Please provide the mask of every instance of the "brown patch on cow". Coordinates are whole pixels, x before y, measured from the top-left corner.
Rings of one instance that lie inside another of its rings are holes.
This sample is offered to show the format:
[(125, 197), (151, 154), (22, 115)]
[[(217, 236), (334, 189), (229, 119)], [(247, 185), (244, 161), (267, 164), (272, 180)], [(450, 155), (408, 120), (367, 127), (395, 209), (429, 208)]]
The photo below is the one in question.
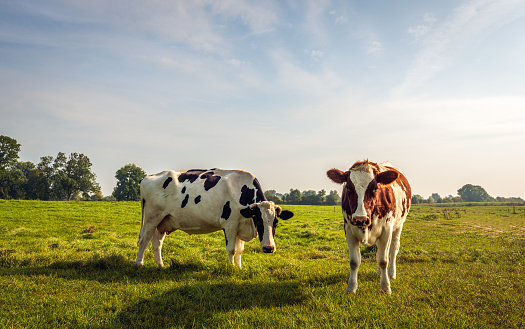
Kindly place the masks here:
[(354, 185), (350, 179), (348, 177), (348, 181), (346, 183), (342, 193), (342, 209), (350, 216), (356, 211), (358, 198), (355, 189)]
[(342, 184), (346, 182), (349, 178), (349, 172), (344, 172), (338, 169), (334, 168), (327, 171), (327, 175), (329, 179), (338, 184)]
[(380, 184), (384, 186), (387, 186), (391, 184), (396, 181), (400, 174), (396, 171), (390, 170), (379, 173), (375, 178), (379, 185)]
[(393, 212), (394, 216), (396, 215), (396, 202), (394, 192), (392, 186), (387, 186), (385, 187), (380, 187), (376, 194), (374, 207), (373, 214), (377, 214), (381, 217), (385, 217), (389, 212)]
[(407, 215), (411, 205), (411, 199), (412, 195), (411, 191), (411, 187), (408, 181), (404, 175), (400, 172), (397, 170), (393, 168), (388, 168), (391, 170), (397, 171), (399, 175), (399, 176), (395, 183), (396, 183), (399, 188), (405, 193), (405, 197), (403, 201), (402, 217), (406, 216)]
[(355, 163), (350, 167), (350, 171), (356, 170), (367, 169), (372, 169), (374, 176), (376, 176), (381, 170), (381, 168), (377, 163), (369, 161), (368, 159), (362, 161), (358, 161)]

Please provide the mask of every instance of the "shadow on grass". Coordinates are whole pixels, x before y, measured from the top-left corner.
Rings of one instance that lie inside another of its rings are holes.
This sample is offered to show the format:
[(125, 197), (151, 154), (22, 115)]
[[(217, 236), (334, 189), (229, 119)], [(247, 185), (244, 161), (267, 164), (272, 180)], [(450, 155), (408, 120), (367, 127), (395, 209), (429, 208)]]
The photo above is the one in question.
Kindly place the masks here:
[[(122, 255), (114, 254), (105, 256), (95, 255), (85, 260), (67, 261), (58, 261), (46, 266), (30, 266), (30, 264), (11, 264), (3, 268), (2, 275), (23, 275), (27, 276), (46, 275), (52, 274), (57, 277), (65, 279), (78, 280), (80, 279), (97, 281), (101, 283), (116, 282), (142, 283), (146, 282), (154, 282), (160, 279), (171, 279), (176, 280), (186, 275), (190, 274), (194, 277), (204, 276), (204, 272), (212, 271), (213, 269), (198, 260), (190, 260), (182, 261), (172, 258), (164, 269), (156, 266), (138, 267)], [(227, 272), (222, 274), (228, 274), (228, 269), (221, 272)]]
[[(149, 299), (144, 299), (124, 309), (116, 315), (109, 327), (123, 328), (146, 327), (151, 328), (190, 327), (227, 326), (229, 316), (240, 316), (237, 314), (225, 314), (232, 311), (241, 311), (259, 308), (272, 308), (303, 303), (307, 298), (298, 283), (282, 283), (260, 284), (245, 283), (239, 284), (231, 283), (211, 284), (202, 282), (171, 290)], [(245, 323), (250, 323), (253, 319), (245, 318)], [(256, 322), (250, 324), (257, 326)]]

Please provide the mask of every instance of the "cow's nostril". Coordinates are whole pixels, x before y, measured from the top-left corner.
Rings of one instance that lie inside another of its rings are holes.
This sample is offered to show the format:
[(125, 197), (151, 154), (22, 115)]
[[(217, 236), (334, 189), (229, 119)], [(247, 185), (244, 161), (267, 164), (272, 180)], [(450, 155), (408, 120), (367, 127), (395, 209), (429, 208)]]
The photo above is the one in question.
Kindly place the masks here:
[(273, 253), (275, 251), (275, 247), (273, 246), (264, 246), (262, 249), (264, 253)]
[(371, 223), (368, 217), (360, 216), (358, 217), (354, 217), (352, 220), (352, 224), (356, 226), (363, 227), (369, 226)]

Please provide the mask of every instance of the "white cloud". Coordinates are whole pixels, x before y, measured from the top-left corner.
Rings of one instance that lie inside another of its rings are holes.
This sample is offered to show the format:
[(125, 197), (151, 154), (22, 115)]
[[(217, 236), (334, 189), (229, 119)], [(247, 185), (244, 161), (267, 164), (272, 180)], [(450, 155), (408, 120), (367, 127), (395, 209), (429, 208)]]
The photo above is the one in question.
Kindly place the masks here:
[(375, 55), (379, 55), (383, 53), (384, 49), (382, 43), (381, 43), (378, 41), (370, 41), (367, 45), (367, 46), (366, 50), (367, 54)]
[(347, 25), (349, 23), (349, 19), (347, 17), (343, 16), (338, 16), (335, 20), (334, 24), (337, 26), (343, 25)]
[(409, 28), (407, 32), (411, 35), (417, 40), (418, 40), (427, 35), (430, 30), (430, 27), (427, 25), (416, 25), (418, 26)]
[(231, 58), (231, 59), (225, 61), (227, 64), (231, 66), (236, 68), (240, 68), (246, 65), (246, 62), (240, 60), (235, 58)]
[[(467, 48), (478, 42), (488, 35), (507, 23), (525, 15), (525, 2), (518, 0), (471, 0), (456, 8), (441, 24), (432, 25), (419, 25), (414, 28), (411, 28), (407, 31), (419, 40), (422, 47), (415, 57), (412, 67), (408, 72), (403, 82), (393, 90), (393, 94), (398, 96), (405, 95), (434, 77), (437, 73), (451, 65)], [(428, 23), (434, 23), (435, 17), (426, 14), (424, 18)]]
[(278, 22), (278, 18), (274, 2), (267, 1), (256, 3), (240, 0), (210, 1), (205, 0), (187, 1), (151, 1), (143, 0), (133, 1), (117, 0), (109, 2), (101, 0), (83, 1), (52, 0), (44, 3), (39, 1), (30, 1), (23, 4), (19, 9), (54, 21), (75, 24), (96, 24), (104, 27), (109, 30), (116, 28), (122, 31), (134, 32), (136, 37), (144, 36), (157, 38), (162, 41), (181, 43), (198, 50), (217, 53), (223, 52), (225, 43), (231, 42), (224, 35), (227, 24), (233, 20), (240, 20), (247, 30), (246, 34), (257, 34), (271, 32)]
[(316, 58), (323, 57), (324, 57), (325, 53), (322, 51), (316, 50), (312, 50), (311, 52), (311, 56), (314, 57), (318, 57)]
[(320, 97), (330, 95), (334, 92), (338, 91), (344, 84), (343, 79), (334, 71), (328, 68), (323, 68), (318, 72), (311, 72), (301, 67), (299, 64), (289, 52), (283, 49), (273, 49), (268, 52), (277, 71), (276, 82), (281, 90), (287, 90), (306, 95), (309, 97)]
[(307, 35), (311, 36), (318, 42), (326, 42), (329, 37), (329, 32), (326, 25), (326, 15), (328, 12), (328, 8), (330, 4), (329, 0), (306, 0), (301, 2), (306, 10), (305, 15), (302, 22), (302, 28), (306, 31)]
[(427, 23), (432, 23), (436, 22), (436, 19), (432, 13), (425, 13), (423, 16), (423, 21)]

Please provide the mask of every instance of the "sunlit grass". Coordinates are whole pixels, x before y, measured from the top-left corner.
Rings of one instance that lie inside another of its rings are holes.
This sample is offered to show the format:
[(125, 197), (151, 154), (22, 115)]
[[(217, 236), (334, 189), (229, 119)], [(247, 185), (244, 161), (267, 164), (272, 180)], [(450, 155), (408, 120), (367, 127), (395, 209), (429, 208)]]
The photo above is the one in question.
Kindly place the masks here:
[(243, 269), (228, 265), (223, 233), (190, 236), (177, 231), (166, 238), (163, 250), (165, 269), (155, 267), (151, 250), (146, 251), (144, 268), (135, 268), (136, 245), (140, 222), (140, 207), (138, 203), (0, 201), (0, 328), (25, 328), (240, 327), (274, 328), (278, 327), (437, 328), (463, 327), (468, 328), (524, 328), (525, 300), (525, 209), (518, 208), (515, 215), (510, 207), (480, 207), (448, 208), (455, 216), (447, 217), (442, 208), (413, 207), (403, 231), (398, 262), (398, 279), (392, 281), (392, 296), (380, 295), (375, 251), (362, 248), (363, 260), (359, 274), (357, 295), (344, 295), (349, 272), (348, 255), (339, 208), (330, 207), (304, 206), (282, 206), (296, 213), (295, 218), (280, 222), (276, 235), (277, 253), (269, 255), (260, 253), (258, 241), (248, 242), (243, 255)]

